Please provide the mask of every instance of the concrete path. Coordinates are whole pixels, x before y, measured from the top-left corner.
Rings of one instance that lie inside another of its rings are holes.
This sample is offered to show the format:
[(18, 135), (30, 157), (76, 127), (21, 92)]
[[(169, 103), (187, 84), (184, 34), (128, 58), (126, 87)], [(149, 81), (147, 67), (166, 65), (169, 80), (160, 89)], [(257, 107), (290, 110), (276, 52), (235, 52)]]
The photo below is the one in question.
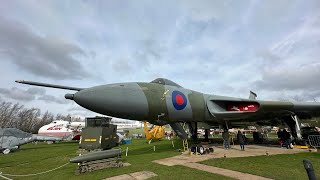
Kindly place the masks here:
[(226, 169), (210, 166), (202, 164), (196, 163), (189, 163), (182, 165), (184, 166), (199, 170), (204, 171), (211, 173), (217, 174), (230, 177), (237, 179), (254, 180), (271, 180), (271, 179), (263, 177), (250, 174), (234, 171)]
[(107, 180), (143, 180), (148, 179), (152, 177), (156, 176), (158, 175), (154, 173), (149, 171), (141, 171), (139, 172), (132, 173), (128, 174), (125, 174), (121, 175), (108, 178), (104, 179)]
[(236, 157), (245, 157), (263, 155), (287, 154), (289, 154), (304, 152), (309, 152), (309, 150), (303, 149), (288, 149), (277, 147), (273, 147), (253, 145), (245, 145), (245, 151), (240, 151), (240, 147), (234, 146), (228, 150), (225, 149), (221, 146), (213, 146), (214, 152), (207, 155), (191, 155), (186, 152), (181, 155), (163, 159), (152, 161), (159, 164), (170, 166), (180, 165), (212, 173), (230, 177), (238, 179), (260, 180), (261, 179), (267, 180), (268, 178), (263, 177), (245, 173), (243, 173), (226, 169), (215, 167), (197, 163), (206, 160), (216, 158), (220, 158), (227, 157), (225, 158)]
[(221, 146), (214, 146), (214, 152), (207, 155), (191, 155), (187, 152), (184, 153), (180, 155), (168, 158), (156, 160), (152, 162), (164, 165), (170, 166), (187, 164), (188, 163), (204, 161), (204, 160), (216, 158), (222, 158), (226, 155), (226, 158), (233, 157), (245, 157), (263, 155), (287, 154), (290, 154), (304, 152), (309, 152), (309, 150), (303, 149), (288, 149), (277, 147), (272, 147), (253, 145), (249, 145), (245, 146), (245, 151), (240, 151), (240, 147), (234, 145), (231, 149), (227, 150), (225, 149)]

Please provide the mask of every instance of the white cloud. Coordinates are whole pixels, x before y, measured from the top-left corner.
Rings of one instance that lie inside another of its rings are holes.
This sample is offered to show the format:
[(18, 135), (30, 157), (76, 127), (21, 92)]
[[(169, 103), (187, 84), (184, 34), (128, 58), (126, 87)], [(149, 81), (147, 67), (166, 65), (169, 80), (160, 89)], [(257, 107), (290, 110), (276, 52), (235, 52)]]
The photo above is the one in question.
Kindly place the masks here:
[(26, 101), (31, 101), (35, 99), (37, 95), (41, 95), (45, 94), (45, 90), (40, 88), (30, 88), (26, 90), (25, 90), (18, 88), (14, 87), (9, 89), (5, 88), (0, 88), (0, 94), (1, 94), (6, 98), (17, 100)]
[(52, 103), (63, 104), (68, 104), (72, 101), (64, 99), (63, 99), (50, 95), (43, 95), (41, 96), (36, 99), (41, 100), (42, 100), (48, 103)]
[[(207, 93), (212, 93), (233, 96), (247, 97), (249, 90), (255, 90), (260, 99), (267, 98), (276, 99), (284, 95), (291, 97), (298, 95), (306, 97), (319, 97), (318, 89), (319, 69), (320, 43), (319, 1), (298, 2), (286, 1), (271, 1), (263, 2), (253, 1), (239, 2), (206, 0), (208, 1), (165, 1), (153, 2), (145, 1), (133, 2), (103, 1), (83, 1), (79, 2), (57, 1), (6, 1), (0, 8), (0, 17), (7, 17), (10, 21), (4, 21), (11, 26), (0, 26), (0, 30), (6, 29), (6, 41), (0, 41), (0, 56), (6, 55), (6, 60), (15, 64), (0, 62), (0, 70), (6, 73), (6, 78), (0, 79), (1, 88), (8, 89), (17, 85), (12, 83), (16, 77), (31, 78), (36, 81), (54, 82), (72, 86), (87, 87), (107, 83), (135, 81), (144, 81), (149, 82), (158, 77), (168, 78), (184, 87)], [(45, 107), (49, 107), (56, 111), (69, 113), (70, 104), (59, 104), (59, 109), (42, 100), (33, 100)], [(56, 97), (59, 92), (48, 90), (47, 94)], [(71, 110), (77, 113), (87, 114), (88, 112)], [(8, 54), (8, 50), (14, 52), (15, 56)], [(26, 61), (27, 57), (32, 57), (32, 61)], [(62, 92), (58, 97), (63, 99)], [(57, 52), (51, 56), (52, 51)], [(88, 76), (89, 72), (94, 76)], [(15, 31), (20, 33), (11, 34)]]

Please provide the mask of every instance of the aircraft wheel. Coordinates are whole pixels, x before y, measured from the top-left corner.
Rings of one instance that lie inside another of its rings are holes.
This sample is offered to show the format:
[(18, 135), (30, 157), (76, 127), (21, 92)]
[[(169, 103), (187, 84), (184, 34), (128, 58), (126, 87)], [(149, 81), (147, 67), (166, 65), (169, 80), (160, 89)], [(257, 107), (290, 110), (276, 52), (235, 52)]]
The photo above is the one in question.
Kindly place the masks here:
[(197, 144), (199, 145), (192, 145), (191, 148), (191, 152), (196, 153), (198, 153), (202, 155), (205, 153), (205, 148), (201, 145)]
[(80, 172), (83, 173), (87, 172), (89, 169), (87, 166), (82, 166), (79, 168), (81, 168)]
[(192, 145), (191, 148), (191, 152), (196, 153), (196, 148), (197, 146), (196, 145)]
[(205, 154), (209, 154), (210, 152), (211, 151), (207, 148), (206, 150), (205, 148)]
[(214, 148), (210, 147), (209, 150), (210, 153), (213, 153), (214, 152)]
[(204, 147), (200, 145), (199, 147), (198, 145), (198, 151), (202, 156), (205, 152), (205, 151)]

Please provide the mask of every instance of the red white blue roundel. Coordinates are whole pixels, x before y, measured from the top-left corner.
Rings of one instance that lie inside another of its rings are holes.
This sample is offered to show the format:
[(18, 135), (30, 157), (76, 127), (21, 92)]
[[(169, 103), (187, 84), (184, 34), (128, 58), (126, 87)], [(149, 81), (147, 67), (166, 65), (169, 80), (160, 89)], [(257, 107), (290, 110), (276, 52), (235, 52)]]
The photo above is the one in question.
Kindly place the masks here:
[(176, 90), (172, 92), (172, 100), (173, 106), (174, 106), (176, 110), (181, 110), (185, 108), (187, 104), (187, 100), (186, 96), (181, 92)]

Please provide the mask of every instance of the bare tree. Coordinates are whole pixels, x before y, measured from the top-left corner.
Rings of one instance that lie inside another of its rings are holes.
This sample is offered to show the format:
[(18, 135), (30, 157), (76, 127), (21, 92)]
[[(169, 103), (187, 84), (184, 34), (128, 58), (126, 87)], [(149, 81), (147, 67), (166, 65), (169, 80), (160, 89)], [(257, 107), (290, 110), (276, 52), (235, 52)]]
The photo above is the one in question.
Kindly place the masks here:
[(72, 120), (70, 119), (72, 119), (70, 114), (66, 115), (58, 114), (56, 116), (56, 120), (70, 121)]
[(64, 120), (67, 121), (79, 121), (82, 119), (79, 117), (72, 117), (70, 114), (66, 115), (58, 114), (57, 113), (56, 118), (54, 118), (54, 114), (53, 114), (48, 111), (41, 115), (41, 113), (40, 109), (36, 108), (26, 108), (18, 103), (14, 104), (10, 102), (8, 102), (2, 101), (4, 102), (0, 102), (0, 127), (11, 127), (20, 129), (26, 132), (37, 133), (40, 127), (50, 123), (51, 122), (55, 119)]
[(35, 126), (35, 130), (37, 130), (41, 128), (43, 126), (50, 123), (50, 122), (54, 121), (54, 115), (51, 113), (47, 111), (46, 111), (38, 121)]
[(20, 110), (23, 109), (23, 105), (18, 104), (20, 103), (13, 104), (9, 102), (2, 102), (0, 106), (0, 126), (5, 127), (12, 127), (17, 119), (17, 115)]
[(8, 111), (10, 111), (10, 106), (11, 108), (12, 103), (6, 102), (2, 102), (0, 106), (0, 123), (1, 127), (6, 127), (7, 125), (7, 120), (6, 122)]
[(34, 133), (38, 131), (38, 129), (36, 129), (36, 125), (41, 114), (40, 109), (34, 108), (30, 108), (32, 109), (26, 109), (22, 110), (19, 114), (19, 119), (20, 121), (19, 126), (15, 127), (27, 132), (31, 132)]

